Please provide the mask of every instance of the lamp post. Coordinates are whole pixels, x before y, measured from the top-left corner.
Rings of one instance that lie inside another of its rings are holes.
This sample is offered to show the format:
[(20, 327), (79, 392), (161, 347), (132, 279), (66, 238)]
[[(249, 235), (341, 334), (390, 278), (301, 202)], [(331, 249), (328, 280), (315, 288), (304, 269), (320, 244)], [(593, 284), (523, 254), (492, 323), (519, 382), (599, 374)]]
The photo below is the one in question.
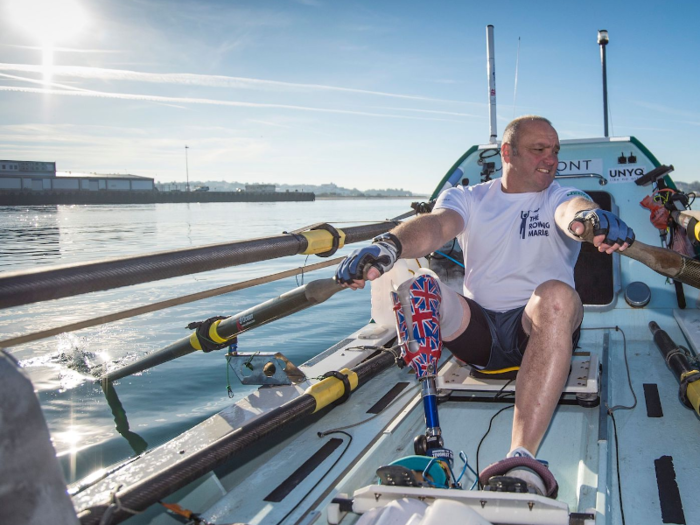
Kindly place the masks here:
[(188, 149), (189, 149), (187, 145), (185, 145), (186, 163), (186, 192), (190, 192), (189, 180), (188, 165)]
[(603, 77), (603, 95), (604, 117), (604, 136), (609, 137), (608, 128), (608, 119), (607, 96), (607, 85), (606, 62), (606, 47), (609, 42), (608, 30), (598, 30), (598, 43), (601, 49), (602, 79)]

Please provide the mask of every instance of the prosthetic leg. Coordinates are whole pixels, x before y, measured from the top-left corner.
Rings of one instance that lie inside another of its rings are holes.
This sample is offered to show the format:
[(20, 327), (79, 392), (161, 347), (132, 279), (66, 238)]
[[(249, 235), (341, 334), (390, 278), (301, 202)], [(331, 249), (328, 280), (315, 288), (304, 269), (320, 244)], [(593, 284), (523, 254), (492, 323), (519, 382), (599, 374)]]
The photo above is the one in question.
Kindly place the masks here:
[(405, 363), (413, 369), (420, 383), (426, 424), (426, 431), (424, 435), (417, 436), (414, 441), (415, 455), (432, 457), (444, 461), (452, 469), (454, 457), (452, 451), (445, 448), (438, 419), (436, 380), (437, 367), (442, 351), (442, 339), (440, 331), (440, 306), (442, 295), (438, 279), (432, 272), (425, 272), (401, 284), (397, 291), (391, 293), (396, 317), (397, 329), (401, 355)]

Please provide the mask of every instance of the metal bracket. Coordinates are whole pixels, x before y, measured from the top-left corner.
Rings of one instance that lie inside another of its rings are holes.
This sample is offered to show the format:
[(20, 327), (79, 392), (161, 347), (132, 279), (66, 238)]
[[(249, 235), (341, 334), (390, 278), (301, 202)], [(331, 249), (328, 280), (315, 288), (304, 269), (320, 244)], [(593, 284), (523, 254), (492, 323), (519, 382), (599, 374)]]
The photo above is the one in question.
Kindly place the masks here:
[(230, 365), (243, 385), (255, 385), (274, 386), (296, 384), (306, 380), (305, 375), (281, 353), (241, 353), (229, 354)]
[(555, 179), (565, 179), (588, 178), (597, 178), (600, 185), (603, 186), (607, 184), (608, 182), (606, 178), (599, 174), (593, 173), (583, 173), (579, 174), (573, 174), (555, 175)]

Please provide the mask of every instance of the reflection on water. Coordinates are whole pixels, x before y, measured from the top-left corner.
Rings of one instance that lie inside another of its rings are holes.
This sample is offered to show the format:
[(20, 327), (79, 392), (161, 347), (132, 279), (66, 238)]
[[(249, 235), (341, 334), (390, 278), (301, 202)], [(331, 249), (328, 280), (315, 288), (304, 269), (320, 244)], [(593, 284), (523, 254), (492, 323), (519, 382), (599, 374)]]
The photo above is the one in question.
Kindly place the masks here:
[[(148, 446), (154, 447), (184, 431), (251, 392), (253, 388), (232, 383), (234, 399), (228, 399), (225, 355), (197, 352), (115, 383), (113, 391), (104, 392), (96, 379), (106, 370), (115, 369), (188, 335), (187, 323), (218, 315), (231, 315), (297, 287), (294, 277), (258, 287), (11, 348), (10, 353), (19, 360), (35, 386), (66, 478), (71, 482), (134, 455)], [(355, 200), (306, 203), (230, 203), (87, 206), (0, 207), (0, 273), (49, 265), (78, 263), (116, 257), (276, 235), (319, 222), (329, 222), (342, 228), (347, 222), (381, 221), (409, 210), (409, 200)], [(291, 257), (31, 305), (0, 310), (0, 340), (237, 282), (304, 265), (306, 256)], [(322, 312), (312, 308), (262, 327), (239, 338), (240, 351), (280, 352), (298, 365), (360, 328), (369, 318), (369, 290), (339, 293), (327, 301)], [(305, 281), (331, 276), (331, 268), (307, 275)], [(339, 250), (339, 255), (350, 252), (352, 246)], [(334, 316), (324, 315), (331, 308)]]
[(56, 257), (60, 255), (60, 233), (56, 218), (58, 213), (57, 206), (44, 206), (40, 207), (7, 207), (2, 210), (2, 220), (0, 230), (0, 272), (5, 268), (2, 267), (12, 265), (14, 270), (18, 261), (25, 259), (32, 265), (31, 258)]

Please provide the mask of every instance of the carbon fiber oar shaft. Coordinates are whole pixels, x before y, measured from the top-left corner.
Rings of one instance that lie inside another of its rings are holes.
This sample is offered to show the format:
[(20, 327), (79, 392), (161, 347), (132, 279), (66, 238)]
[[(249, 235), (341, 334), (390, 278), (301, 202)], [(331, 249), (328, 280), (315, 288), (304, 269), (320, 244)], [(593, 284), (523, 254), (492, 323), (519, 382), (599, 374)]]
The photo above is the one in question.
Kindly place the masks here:
[[(107, 259), (101, 261), (6, 273), (0, 276), (0, 309), (132, 285), (288, 256), (306, 252), (309, 246), (306, 231), (298, 234), (292, 234), (190, 248), (122, 258)], [(393, 228), (398, 223), (391, 221), (344, 228), (345, 244), (368, 240)]]
[[(336, 293), (344, 289), (331, 278), (316, 280), (232, 316), (219, 322), (215, 328), (216, 335), (224, 340), (240, 334), (325, 301)], [(113, 381), (142, 371), (185, 355), (189, 354), (198, 350), (193, 344), (193, 336), (188, 336), (160, 350), (154, 352), (135, 362), (120, 369), (104, 375), (100, 380), (107, 381)]]
[[(651, 269), (664, 276), (700, 289), (700, 261), (695, 260), (668, 249), (647, 245), (636, 239), (633, 244), (618, 254), (637, 260)], [(592, 244), (593, 238), (593, 228), (589, 221), (584, 224), (586, 230), (580, 238)]]

